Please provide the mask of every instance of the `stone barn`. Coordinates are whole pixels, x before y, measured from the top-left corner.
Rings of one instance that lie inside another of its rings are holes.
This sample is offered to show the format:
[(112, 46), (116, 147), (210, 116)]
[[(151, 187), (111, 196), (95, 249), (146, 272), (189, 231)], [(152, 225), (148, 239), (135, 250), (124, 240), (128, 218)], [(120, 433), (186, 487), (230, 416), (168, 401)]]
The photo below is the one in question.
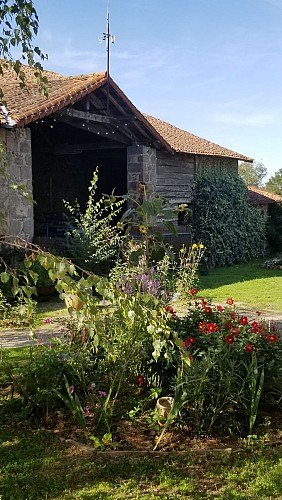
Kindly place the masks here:
[[(5, 101), (0, 108), (0, 143), (3, 149), (2, 160), (9, 178), (1, 180), (0, 193), (0, 204), (5, 215), (5, 222), (0, 230), (2, 235), (19, 235), (31, 241), (34, 237), (49, 237), (62, 235), (64, 231), (62, 214), (64, 209), (63, 200), (73, 201), (77, 197), (82, 207), (88, 197), (88, 188), (94, 169), (99, 166), (99, 188), (102, 193), (110, 193), (114, 187), (117, 194), (124, 194), (128, 191), (136, 190), (140, 181), (146, 183), (148, 193), (156, 193), (167, 199), (174, 209), (181, 203), (191, 204), (191, 187), (195, 174), (199, 168), (224, 168), (237, 172), (238, 160), (252, 162), (250, 158), (205, 140), (158, 119), (141, 113), (132, 103), (113, 80), (105, 72), (75, 76), (65, 76), (48, 71), (43, 72), (48, 80), (48, 97), (41, 96), (32, 69), (23, 67), (26, 77), (26, 87), (21, 89), (15, 73), (7, 69), (0, 78), (0, 87), (3, 91)], [(10, 185), (26, 185), (35, 202), (32, 206)], [(189, 240), (190, 228), (177, 219), (180, 240)]]

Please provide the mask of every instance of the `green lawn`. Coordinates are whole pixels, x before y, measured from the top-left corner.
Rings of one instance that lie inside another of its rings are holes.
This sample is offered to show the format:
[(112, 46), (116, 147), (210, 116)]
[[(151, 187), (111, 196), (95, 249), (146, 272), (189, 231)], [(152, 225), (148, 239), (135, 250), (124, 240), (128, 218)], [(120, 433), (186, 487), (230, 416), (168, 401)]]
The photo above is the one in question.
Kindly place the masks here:
[(209, 275), (200, 277), (199, 287), (203, 296), (212, 298), (215, 303), (225, 302), (228, 297), (232, 297), (241, 307), (253, 308), (255, 310), (260, 310), (265, 312), (282, 313), (282, 270), (273, 270), (260, 267), (260, 262), (255, 262), (235, 265), (231, 267), (224, 267), (210, 270)]
[(247, 452), (230, 455), (217, 453), (209, 456), (175, 455), (152, 457), (124, 457), (120, 458), (98, 457), (76, 449), (68, 445), (60, 443), (53, 435), (41, 430), (30, 430), (20, 425), (13, 427), (1, 424), (0, 432), (0, 498), (4, 500), (36, 500), (51, 499), (55, 500), (126, 499), (179, 499), (184, 498), (196, 500), (204, 499), (233, 500), (282, 499), (282, 448), (271, 451)]

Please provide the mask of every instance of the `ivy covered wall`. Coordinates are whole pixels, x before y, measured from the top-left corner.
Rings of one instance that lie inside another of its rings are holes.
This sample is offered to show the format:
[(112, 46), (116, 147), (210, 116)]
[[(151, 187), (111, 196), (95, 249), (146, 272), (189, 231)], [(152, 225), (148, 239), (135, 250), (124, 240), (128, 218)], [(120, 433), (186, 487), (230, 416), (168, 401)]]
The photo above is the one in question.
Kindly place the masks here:
[(259, 210), (249, 205), (247, 189), (244, 182), (239, 176), (222, 171), (219, 176), (218, 172), (210, 171), (210, 173), (200, 174), (196, 176), (193, 192), (193, 241), (201, 242), (207, 247), (206, 256), (210, 267), (229, 265), (250, 260), (263, 254), (265, 239), (265, 222)]

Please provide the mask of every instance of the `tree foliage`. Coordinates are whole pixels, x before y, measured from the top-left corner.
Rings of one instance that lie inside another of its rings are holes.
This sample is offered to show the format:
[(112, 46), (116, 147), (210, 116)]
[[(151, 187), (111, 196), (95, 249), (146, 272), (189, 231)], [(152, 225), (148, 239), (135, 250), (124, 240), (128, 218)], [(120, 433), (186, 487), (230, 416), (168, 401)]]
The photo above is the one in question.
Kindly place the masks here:
[[(0, 0), (0, 19), (1, 23), (0, 42), (0, 57), (6, 61), (1, 61), (0, 68), (0, 74), (3, 74), (4, 69), (10, 67), (15, 71), (18, 76), (21, 88), (25, 86), (25, 74), (21, 67), (21, 61), (29, 66), (34, 68), (34, 74), (38, 81), (41, 91), (46, 94), (46, 87), (47, 79), (43, 76), (41, 63), (36, 61), (36, 55), (42, 61), (47, 58), (47, 55), (42, 53), (39, 47), (33, 45), (33, 38), (37, 35), (39, 26), (39, 19), (32, 0)], [(15, 59), (13, 53), (15, 48), (17, 53), (21, 54)], [(3, 98), (3, 92), (0, 88), (0, 98)]]
[(262, 254), (264, 245), (264, 221), (259, 211), (255, 208), (250, 206), (248, 202), (247, 188), (244, 182), (239, 176), (223, 173), (219, 176), (204, 174), (196, 179), (193, 196), (193, 226), (194, 240), (202, 242), (206, 247), (206, 255), (210, 267), (222, 266), (247, 261)]
[(247, 185), (251, 185), (259, 187), (263, 187), (263, 180), (267, 174), (267, 170), (263, 163), (254, 161), (252, 164), (247, 162), (241, 162), (239, 165), (238, 170), (239, 174), (245, 182)]
[(266, 232), (269, 248), (272, 252), (276, 253), (282, 251), (282, 204), (275, 203), (269, 206), (269, 215), (266, 226)]
[(282, 195), (282, 168), (281, 168), (268, 180), (266, 184), (266, 188), (272, 192), (277, 194)]

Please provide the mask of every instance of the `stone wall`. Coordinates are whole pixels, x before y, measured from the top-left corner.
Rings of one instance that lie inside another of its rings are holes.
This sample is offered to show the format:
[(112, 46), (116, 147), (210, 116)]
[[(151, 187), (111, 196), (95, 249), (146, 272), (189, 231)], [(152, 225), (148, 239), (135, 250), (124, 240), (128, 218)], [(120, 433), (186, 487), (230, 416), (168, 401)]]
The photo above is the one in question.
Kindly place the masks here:
[(0, 144), (2, 144), (4, 149), (3, 157), (1, 162), (4, 167), (8, 177), (7, 181), (1, 178), (0, 189), (0, 209), (4, 216), (1, 226), (1, 233), (6, 235), (21, 236), (28, 240), (32, 240), (34, 232), (33, 211), (33, 205), (20, 194), (19, 190), (15, 190), (10, 187), (12, 184), (25, 185), (29, 193), (32, 197), (32, 172), (31, 143), (30, 130), (27, 128), (18, 128), (10, 130), (0, 129)]
[(129, 192), (138, 192), (138, 187), (140, 182), (146, 184), (146, 188), (148, 195), (149, 195), (155, 192), (156, 184), (156, 150), (153, 148), (141, 145), (139, 146), (129, 146), (127, 149), (127, 188)]

